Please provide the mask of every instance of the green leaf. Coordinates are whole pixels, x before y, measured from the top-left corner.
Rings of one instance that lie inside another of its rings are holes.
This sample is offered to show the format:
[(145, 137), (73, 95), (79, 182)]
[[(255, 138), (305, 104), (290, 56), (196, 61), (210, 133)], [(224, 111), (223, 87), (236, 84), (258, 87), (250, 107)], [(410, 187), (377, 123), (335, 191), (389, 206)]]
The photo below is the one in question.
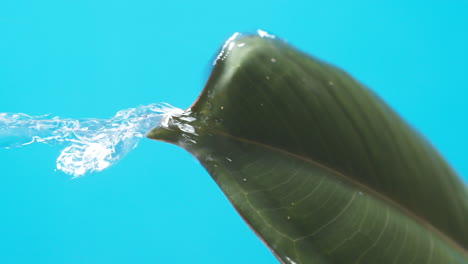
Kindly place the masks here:
[(179, 145), (193, 154), (207, 170), (245, 221), (283, 263), (468, 263), (468, 193), (465, 186), (435, 150), (375, 95), (343, 71), (300, 52), (277, 39), (254, 36), (245, 36), (230, 39), (222, 49), (206, 86), (199, 98), (184, 114), (168, 120), (168, 125), (155, 128), (146, 136)]

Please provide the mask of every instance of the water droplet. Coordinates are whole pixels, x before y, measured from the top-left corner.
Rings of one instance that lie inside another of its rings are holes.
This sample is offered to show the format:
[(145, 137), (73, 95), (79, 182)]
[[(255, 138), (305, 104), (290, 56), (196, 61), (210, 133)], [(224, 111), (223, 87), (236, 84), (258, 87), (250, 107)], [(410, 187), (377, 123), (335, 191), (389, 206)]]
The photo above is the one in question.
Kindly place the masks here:
[(275, 58), (271, 58), (271, 62), (274, 63), (276, 63), (276, 59)]
[(242, 180), (245, 182), (248, 180), (245, 178)]
[(227, 159), (229, 162), (233, 162), (231, 161), (233, 160), (228, 157), (226, 157), (226, 161)]
[(240, 33), (236, 32), (225, 42), (221, 51), (213, 63), (214, 66), (219, 60), (224, 60), (228, 55), (230, 51), (233, 47), (235, 44), (234, 40), (240, 36)]
[(213, 157), (211, 155), (207, 155), (205, 159), (206, 162), (210, 162), (214, 161)]
[(269, 38), (274, 39), (277, 37), (273, 35), (268, 33), (269, 32), (264, 31), (259, 29), (260, 30), (257, 30), (258, 35), (263, 38)]
[(195, 129), (192, 125), (188, 124), (183, 124), (177, 123), (179, 124), (176, 124), (179, 129), (184, 132), (190, 134), (197, 135), (195, 131)]
[(288, 264), (295, 264), (297, 263), (290, 258), (286, 256), (286, 260), (290, 263)]

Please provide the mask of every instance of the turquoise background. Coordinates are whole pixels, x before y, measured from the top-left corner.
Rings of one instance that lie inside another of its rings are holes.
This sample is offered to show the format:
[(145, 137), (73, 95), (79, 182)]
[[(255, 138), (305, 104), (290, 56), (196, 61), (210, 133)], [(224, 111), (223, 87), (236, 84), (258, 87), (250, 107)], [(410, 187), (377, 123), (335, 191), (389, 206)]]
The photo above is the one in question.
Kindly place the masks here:
[[(407, 120), (431, 141), (461, 175), (468, 176), (466, 152), (468, 148), (468, 85), (468, 2), (464, 0), (430, 1), (285, 1), (132, 1), (128, 0), (98, 1), (44, 1), (4, 0), (0, 2), (0, 112), (20, 112), (36, 115), (49, 113), (63, 117), (82, 118), (87, 117), (108, 118), (121, 109), (156, 102), (167, 102), (182, 109), (189, 106), (201, 90), (210, 71), (213, 59), (223, 41), (236, 31), (253, 32), (259, 28), (275, 34), (302, 50), (340, 66), (377, 92)], [(0, 150), (0, 263), (69, 263), (277, 263), (275, 259), (243, 222), (199, 163), (182, 149), (165, 143), (143, 140), (139, 146), (118, 164), (105, 171), (73, 180), (68, 176), (55, 170), (55, 160), (60, 150), (58, 146), (35, 145), (13, 150)]]

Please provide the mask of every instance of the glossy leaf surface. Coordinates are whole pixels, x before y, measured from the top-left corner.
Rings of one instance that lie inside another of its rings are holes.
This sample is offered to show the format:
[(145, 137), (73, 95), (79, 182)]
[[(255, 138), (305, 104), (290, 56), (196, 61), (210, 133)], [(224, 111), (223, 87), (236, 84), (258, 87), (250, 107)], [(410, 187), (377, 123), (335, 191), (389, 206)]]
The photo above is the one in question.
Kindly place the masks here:
[(182, 116), (173, 116), (167, 125), (153, 129), (147, 137), (173, 143), (185, 148), (199, 159), (242, 217), (283, 263), (468, 263), (468, 190), (436, 151), (375, 95), (341, 70), (302, 53), (276, 39), (257, 36), (231, 38), (223, 47), (207, 84), (197, 101)]

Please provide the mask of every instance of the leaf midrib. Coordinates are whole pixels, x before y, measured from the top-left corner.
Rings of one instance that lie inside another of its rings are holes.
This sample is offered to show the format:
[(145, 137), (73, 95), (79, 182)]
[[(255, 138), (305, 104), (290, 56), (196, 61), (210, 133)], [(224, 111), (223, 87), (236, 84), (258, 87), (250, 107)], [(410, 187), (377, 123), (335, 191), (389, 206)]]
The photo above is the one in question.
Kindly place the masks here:
[[(245, 138), (232, 135), (222, 131), (214, 129), (208, 129), (204, 131), (208, 134), (214, 134), (231, 139), (236, 141), (253, 145), (272, 151), (281, 153), (288, 156), (301, 160), (307, 163), (312, 164), (330, 172), (337, 177), (351, 184), (356, 188), (369, 194), (376, 199), (380, 199), (387, 205), (391, 206), (418, 223), (425, 228), (439, 237), (449, 245), (458, 250), (464, 256), (468, 257), (468, 250), (463, 247), (457, 242), (433, 225), (425, 219), (414, 213), (402, 205), (386, 195), (378, 192), (366, 185), (341, 172), (315, 160), (293, 153), (281, 148)], [(186, 148), (187, 146), (180, 145), (181, 147)]]

